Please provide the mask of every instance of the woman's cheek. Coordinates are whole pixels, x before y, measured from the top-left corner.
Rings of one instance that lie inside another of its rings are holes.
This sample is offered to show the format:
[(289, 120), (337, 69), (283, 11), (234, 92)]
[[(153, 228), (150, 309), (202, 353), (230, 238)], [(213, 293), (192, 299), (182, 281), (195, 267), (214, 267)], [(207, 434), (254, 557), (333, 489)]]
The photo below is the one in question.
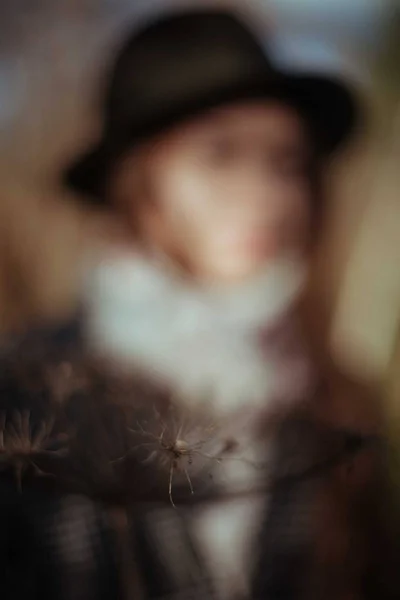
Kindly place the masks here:
[(282, 208), (284, 208), (282, 215), (282, 245), (295, 249), (302, 249), (305, 247), (309, 233), (311, 213), (310, 212), (310, 205), (311, 201), (309, 195), (306, 190), (298, 190), (289, 197), (287, 197), (286, 202), (282, 202)]

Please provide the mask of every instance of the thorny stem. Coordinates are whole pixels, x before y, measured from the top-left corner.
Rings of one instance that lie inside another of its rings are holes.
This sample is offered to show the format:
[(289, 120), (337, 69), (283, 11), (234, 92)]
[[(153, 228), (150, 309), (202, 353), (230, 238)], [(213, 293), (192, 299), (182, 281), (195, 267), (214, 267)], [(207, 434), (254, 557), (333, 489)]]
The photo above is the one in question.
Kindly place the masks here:
[(198, 455), (208, 459), (211, 459), (216, 461), (219, 463), (225, 460), (238, 461), (245, 463), (255, 468), (262, 468), (266, 465), (263, 463), (258, 463), (250, 460), (243, 457), (219, 456), (215, 456), (207, 454), (197, 450), (191, 450), (189, 453)]

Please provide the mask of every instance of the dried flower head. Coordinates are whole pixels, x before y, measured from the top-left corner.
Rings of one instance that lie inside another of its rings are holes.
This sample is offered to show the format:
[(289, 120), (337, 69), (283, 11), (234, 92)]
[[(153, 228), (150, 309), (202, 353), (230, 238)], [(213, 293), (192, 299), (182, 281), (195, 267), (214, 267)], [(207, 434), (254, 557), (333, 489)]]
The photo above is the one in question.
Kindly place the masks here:
[(65, 437), (61, 435), (53, 437), (54, 422), (52, 418), (42, 420), (35, 426), (31, 419), (31, 414), (29, 410), (16, 411), (9, 417), (6, 411), (0, 412), (0, 466), (4, 469), (9, 469), (13, 471), (18, 488), (21, 492), (22, 486), (22, 477), (26, 471), (31, 470), (38, 476), (49, 476), (36, 464), (39, 459), (45, 455), (52, 456), (65, 454)]
[(184, 413), (172, 405), (162, 412), (153, 406), (151, 414), (141, 418), (137, 418), (131, 430), (131, 452), (144, 464), (151, 465), (158, 470), (165, 473), (168, 479), (168, 494), (171, 505), (175, 506), (173, 499), (173, 483), (178, 490), (187, 485), (192, 495), (196, 491), (203, 492), (207, 486), (213, 483), (216, 472), (224, 461), (237, 461), (246, 462), (246, 459), (236, 455), (237, 445), (234, 439), (226, 436), (223, 428), (196, 412), (190, 413)]

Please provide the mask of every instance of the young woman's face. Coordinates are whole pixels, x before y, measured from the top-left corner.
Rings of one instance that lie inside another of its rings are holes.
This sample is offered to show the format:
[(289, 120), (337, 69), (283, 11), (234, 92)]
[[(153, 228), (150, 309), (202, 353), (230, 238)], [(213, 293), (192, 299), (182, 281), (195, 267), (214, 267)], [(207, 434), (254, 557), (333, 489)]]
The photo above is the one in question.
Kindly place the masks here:
[[(124, 208), (146, 242), (165, 251), (198, 278), (215, 281), (236, 280), (250, 276), (277, 258), (304, 250), (308, 231), (311, 196), (311, 184), (308, 170), (310, 149), (303, 123), (294, 111), (278, 103), (255, 101), (237, 104), (219, 109), (192, 120), (163, 135), (143, 149), (140, 161), (136, 153), (126, 158), (119, 173), (125, 185)], [(138, 198), (136, 177), (143, 177), (142, 195)]]

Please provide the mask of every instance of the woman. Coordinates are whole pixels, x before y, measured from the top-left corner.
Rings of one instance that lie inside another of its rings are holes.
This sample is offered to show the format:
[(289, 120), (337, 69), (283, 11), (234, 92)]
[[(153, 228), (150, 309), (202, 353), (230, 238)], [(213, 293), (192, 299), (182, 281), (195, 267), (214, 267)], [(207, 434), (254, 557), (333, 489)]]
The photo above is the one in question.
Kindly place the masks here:
[(111, 208), (127, 232), (116, 242), (104, 244), (97, 261), (85, 274), (81, 335), (57, 344), (53, 337), (22, 343), (9, 356), (2, 376), (2, 537), (6, 588), (11, 597), (85, 598), (313, 598), (363, 598), (373, 594), (378, 568), (376, 549), (382, 531), (377, 493), (382, 482), (380, 424), (377, 407), (339, 375), (314, 338), (304, 307), (306, 268), (318, 228), (321, 205), (321, 171), (328, 157), (342, 146), (354, 128), (357, 110), (351, 95), (342, 84), (322, 77), (285, 75), (273, 67), (256, 35), (240, 16), (229, 10), (198, 9), (170, 14), (144, 26), (126, 41), (114, 65), (103, 105), (104, 131), (96, 147), (67, 171), (66, 182), (87, 200)]

